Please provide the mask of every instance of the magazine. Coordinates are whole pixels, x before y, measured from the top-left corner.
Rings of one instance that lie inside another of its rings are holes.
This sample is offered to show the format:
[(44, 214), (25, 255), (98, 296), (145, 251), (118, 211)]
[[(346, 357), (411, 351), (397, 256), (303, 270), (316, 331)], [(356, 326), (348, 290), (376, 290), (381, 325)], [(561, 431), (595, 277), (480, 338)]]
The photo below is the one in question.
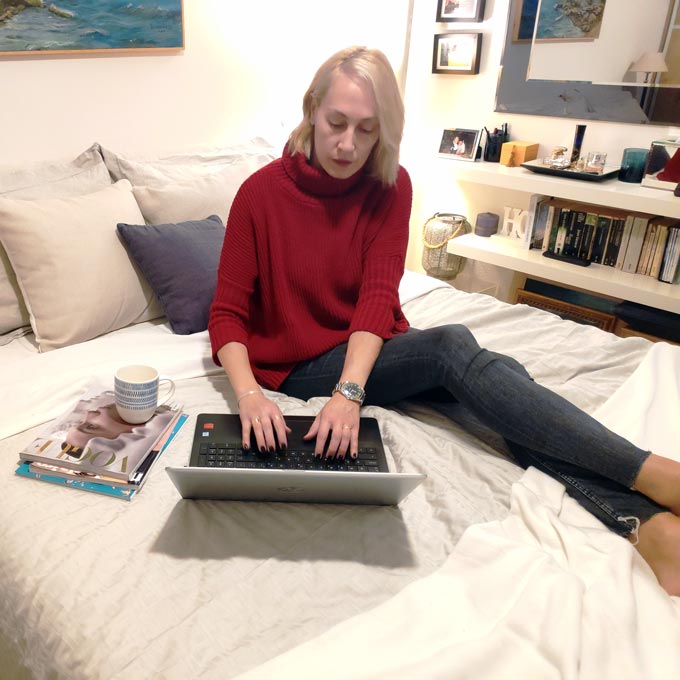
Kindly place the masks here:
[(138, 425), (134, 425), (124, 422), (117, 413), (114, 392), (101, 387), (94, 387), (87, 391), (69, 411), (51, 422), (41, 434), (18, 454), (21, 460), (46, 464), (61, 468), (91, 473), (126, 482), (134, 481), (139, 468), (180, 413), (181, 404), (171, 403), (160, 406), (148, 422)]
[(71, 469), (52, 464), (34, 461), (30, 463), (29, 470), (37, 475), (43, 474), (58, 477), (69, 480), (81, 480), (125, 488), (139, 489), (143, 484), (157, 458), (179, 430), (184, 421), (189, 417), (185, 414), (179, 414), (166, 430), (129, 480), (121, 480), (110, 476), (105, 473), (99, 474), (80, 469)]
[[(60, 485), (124, 499), (129, 501), (139, 492), (145, 481), (149, 478), (152, 467), (179, 431), (188, 418), (188, 414), (181, 414), (174, 422), (162, 439), (157, 450), (152, 451), (138, 469), (137, 474), (142, 476), (138, 482), (125, 483), (99, 475), (83, 473), (79, 471), (56, 467), (48, 464), (34, 463), (27, 461), (21, 461), (15, 472), (21, 476)], [(51, 472), (50, 467), (60, 472)]]

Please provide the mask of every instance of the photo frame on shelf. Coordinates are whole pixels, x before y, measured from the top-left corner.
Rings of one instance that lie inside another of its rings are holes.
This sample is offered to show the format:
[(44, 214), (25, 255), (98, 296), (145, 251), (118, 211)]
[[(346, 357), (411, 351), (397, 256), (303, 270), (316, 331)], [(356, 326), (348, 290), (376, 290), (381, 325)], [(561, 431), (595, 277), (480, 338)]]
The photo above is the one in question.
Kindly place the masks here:
[(680, 143), (672, 139), (652, 141), (641, 185), (648, 187), (673, 191), (680, 185)]
[(481, 129), (450, 128), (443, 131), (442, 137), (439, 148), (439, 155), (445, 157), (463, 161), (475, 161), (480, 154)]
[(475, 75), (479, 73), (482, 38), (482, 33), (462, 32), (451, 32), (434, 35), (432, 73), (441, 74)]
[(484, 17), (485, 0), (438, 0), (436, 22), (482, 22)]
[(110, 55), (118, 53), (166, 54), (184, 49), (183, 0), (160, 0), (147, 8), (141, 8), (135, 3), (115, 5), (111, 3), (78, 3), (78, 11), (71, 11), (72, 2), (63, 4), (56, 0), (56, 4), (48, 3), (11, 3), (2, 16), (0, 23), (0, 56), (34, 56), (64, 54), (76, 56), (103, 53)]

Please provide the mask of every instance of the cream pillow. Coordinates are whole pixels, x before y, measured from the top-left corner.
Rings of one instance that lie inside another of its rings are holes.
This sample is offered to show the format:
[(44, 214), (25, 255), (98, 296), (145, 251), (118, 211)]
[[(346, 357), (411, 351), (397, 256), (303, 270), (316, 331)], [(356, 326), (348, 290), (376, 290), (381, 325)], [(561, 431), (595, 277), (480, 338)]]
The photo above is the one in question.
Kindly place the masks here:
[[(102, 156), (113, 180), (129, 179), (133, 186), (164, 186), (169, 182), (184, 182), (218, 172), (228, 166), (238, 170), (242, 174), (247, 172), (246, 176), (272, 160), (279, 155), (268, 143), (260, 139), (256, 139), (247, 144), (182, 154), (152, 160), (142, 159), (131, 159), (101, 147)], [(202, 219), (211, 213), (209, 212), (194, 218)]]
[[(111, 185), (111, 178), (101, 155), (99, 145), (95, 144), (74, 159), (63, 162), (53, 162), (15, 166), (11, 165), (0, 165), (0, 196), (12, 198), (29, 199), (74, 196), (92, 192)], [(29, 326), (29, 315), (13, 270), (4, 249), (0, 243), (0, 336), (11, 332), (20, 327)]]
[(133, 186), (134, 195), (148, 224), (164, 224), (205, 219), (208, 215), (218, 215), (225, 225), (232, 203), (240, 186), (250, 175), (269, 161), (258, 156), (241, 160), (226, 167), (218, 172), (179, 182), (167, 182), (163, 185)]
[(0, 239), (4, 244), (28, 307), (32, 326), (42, 352), (84, 341), (130, 324), (162, 316), (160, 307), (147, 283), (129, 257), (117, 234), (117, 223), (122, 222), (136, 224), (143, 219), (127, 179), (105, 189), (79, 197), (30, 200), (0, 198)]

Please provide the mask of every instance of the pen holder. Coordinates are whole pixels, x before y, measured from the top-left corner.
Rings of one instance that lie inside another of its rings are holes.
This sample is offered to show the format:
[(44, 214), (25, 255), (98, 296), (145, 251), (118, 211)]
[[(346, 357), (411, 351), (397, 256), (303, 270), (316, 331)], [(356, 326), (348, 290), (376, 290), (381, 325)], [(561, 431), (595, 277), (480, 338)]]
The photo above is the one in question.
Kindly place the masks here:
[(499, 133), (487, 133), (486, 137), (487, 137), (484, 149), (483, 159), (487, 162), (499, 162), (500, 160), (502, 145), (505, 140), (505, 135), (501, 132)]

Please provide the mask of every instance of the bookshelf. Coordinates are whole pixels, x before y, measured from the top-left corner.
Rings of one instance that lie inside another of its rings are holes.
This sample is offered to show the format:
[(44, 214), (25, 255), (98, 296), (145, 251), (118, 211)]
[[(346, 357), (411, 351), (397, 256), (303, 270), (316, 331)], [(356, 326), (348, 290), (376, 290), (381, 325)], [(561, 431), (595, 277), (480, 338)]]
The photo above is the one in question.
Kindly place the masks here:
[[(626, 273), (609, 266), (595, 264), (585, 267), (544, 258), (538, 250), (527, 250), (504, 240), (468, 234), (449, 241), (448, 248), (450, 253), (554, 282), (680, 314), (680, 285), (671, 285), (643, 275)], [(619, 182), (616, 178), (600, 182), (590, 182), (535, 174), (523, 168), (510, 168), (493, 163), (478, 162), (458, 165), (452, 171), (454, 181), (481, 184), (531, 194), (536, 193), (603, 206), (648, 213), (680, 219), (680, 199), (671, 192)]]

